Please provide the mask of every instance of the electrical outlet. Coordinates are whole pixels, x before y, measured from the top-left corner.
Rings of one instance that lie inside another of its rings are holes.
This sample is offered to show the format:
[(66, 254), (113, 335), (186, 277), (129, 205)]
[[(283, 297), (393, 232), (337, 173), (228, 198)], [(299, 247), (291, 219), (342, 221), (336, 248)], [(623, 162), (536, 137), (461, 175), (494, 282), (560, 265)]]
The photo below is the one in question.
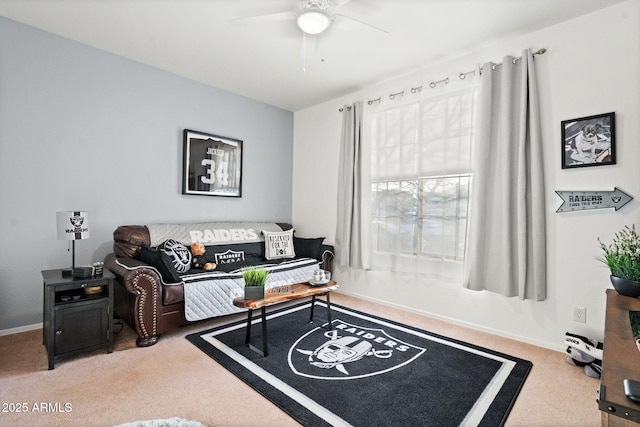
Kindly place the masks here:
[(584, 307), (580, 307), (574, 306), (573, 309), (573, 321), (582, 323), (586, 323), (586, 308)]

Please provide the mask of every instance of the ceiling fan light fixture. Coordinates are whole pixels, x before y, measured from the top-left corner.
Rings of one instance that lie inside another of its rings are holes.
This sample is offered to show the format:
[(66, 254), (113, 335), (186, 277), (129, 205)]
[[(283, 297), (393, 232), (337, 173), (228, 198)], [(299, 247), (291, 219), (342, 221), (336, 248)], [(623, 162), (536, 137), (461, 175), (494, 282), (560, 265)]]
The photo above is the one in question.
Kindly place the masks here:
[(308, 10), (299, 15), (297, 19), (297, 24), (302, 31), (308, 34), (314, 35), (319, 34), (326, 30), (329, 26), (331, 21), (328, 15), (321, 11), (312, 10)]

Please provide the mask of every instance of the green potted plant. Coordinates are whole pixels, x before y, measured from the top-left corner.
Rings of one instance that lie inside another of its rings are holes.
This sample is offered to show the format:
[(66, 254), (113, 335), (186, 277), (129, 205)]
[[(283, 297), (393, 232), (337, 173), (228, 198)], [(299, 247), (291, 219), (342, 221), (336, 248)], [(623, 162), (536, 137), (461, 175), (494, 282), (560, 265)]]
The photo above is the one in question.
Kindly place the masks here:
[(631, 227), (625, 225), (624, 229), (615, 234), (612, 244), (606, 245), (598, 238), (603, 254), (601, 261), (609, 267), (611, 281), (616, 291), (622, 295), (634, 297), (640, 297), (640, 238), (635, 229), (635, 224)]
[(265, 283), (269, 274), (267, 270), (263, 268), (248, 268), (241, 273), (245, 283), (244, 292), (245, 290), (245, 299), (260, 299), (264, 298), (264, 291)]

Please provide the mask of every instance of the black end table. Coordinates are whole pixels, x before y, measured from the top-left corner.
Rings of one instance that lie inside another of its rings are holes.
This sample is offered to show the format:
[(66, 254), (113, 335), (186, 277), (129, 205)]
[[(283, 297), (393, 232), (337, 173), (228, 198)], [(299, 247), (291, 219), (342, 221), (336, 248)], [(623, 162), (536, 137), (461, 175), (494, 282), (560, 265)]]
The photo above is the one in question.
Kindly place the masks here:
[[(63, 277), (61, 269), (41, 271), (44, 280), (43, 317), (43, 342), (46, 348), (48, 357), (48, 370), (53, 369), (55, 360), (61, 357), (104, 348), (110, 353), (113, 351), (113, 335), (112, 326), (113, 314), (114, 274), (105, 269), (102, 275), (85, 278)], [(88, 294), (87, 288), (96, 291)]]

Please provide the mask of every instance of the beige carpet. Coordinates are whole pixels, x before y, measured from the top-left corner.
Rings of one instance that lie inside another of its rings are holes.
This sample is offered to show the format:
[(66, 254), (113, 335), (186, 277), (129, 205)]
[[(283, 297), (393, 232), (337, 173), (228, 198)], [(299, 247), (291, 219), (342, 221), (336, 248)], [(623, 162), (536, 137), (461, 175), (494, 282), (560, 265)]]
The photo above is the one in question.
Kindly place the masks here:
[[(42, 343), (42, 331), (38, 330), (0, 337), (0, 426), (112, 426), (135, 421), (178, 417), (199, 422), (208, 426), (239, 426), (282, 427), (298, 425), (295, 421), (183, 338), (186, 334), (206, 329), (232, 320), (243, 319), (244, 314), (199, 323), (162, 336), (157, 345), (147, 348), (136, 348), (134, 332), (126, 326), (115, 337), (114, 353), (96, 352), (61, 360), (52, 371), (47, 370), (46, 352)], [(339, 294), (332, 293), (332, 302), (408, 324), (453, 338), (483, 346), (531, 361), (533, 368), (507, 421), (506, 426), (600, 426), (600, 416), (595, 399), (599, 381), (586, 376), (580, 368), (566, 364), (562, 353), (475, 331), (397, 309)]]

